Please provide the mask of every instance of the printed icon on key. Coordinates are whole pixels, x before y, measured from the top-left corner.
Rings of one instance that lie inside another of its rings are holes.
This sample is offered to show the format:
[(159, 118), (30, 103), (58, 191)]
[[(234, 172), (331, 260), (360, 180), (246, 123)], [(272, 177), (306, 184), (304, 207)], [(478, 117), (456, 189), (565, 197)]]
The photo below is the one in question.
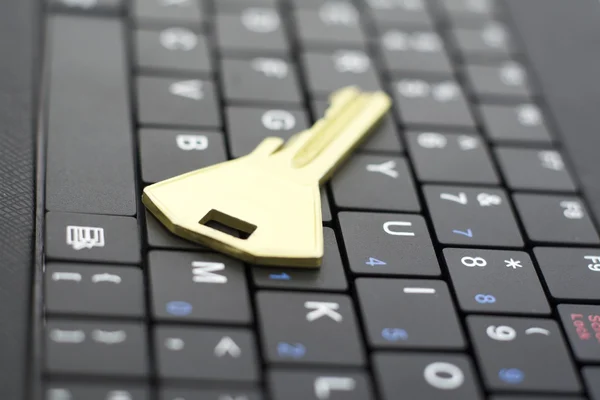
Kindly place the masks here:
[[(353, 87), (347, 87), (332, 93), (330, 105), (324, 116), (311, 128), (295, 135), (285, 143), (281, 138), (273, 137), (265, 138), (252, 153), (243, 157), (171, 178), (145, 188), (142, 200), (150, 212), (174, 234), (253, 264), (301, 267), (320, 267), (323, 255), (323, 234), (319, 185), (327, 181), (335, 170), (366, 137), (381, 120), (391, 106), (391, 99), (383, 92), (363, 92)], [(237, 232), (235, 236), (218, 229), (215, 225), (225, 226)], [(385, 170), (388, 175), (392, 171), (387, 165)]]

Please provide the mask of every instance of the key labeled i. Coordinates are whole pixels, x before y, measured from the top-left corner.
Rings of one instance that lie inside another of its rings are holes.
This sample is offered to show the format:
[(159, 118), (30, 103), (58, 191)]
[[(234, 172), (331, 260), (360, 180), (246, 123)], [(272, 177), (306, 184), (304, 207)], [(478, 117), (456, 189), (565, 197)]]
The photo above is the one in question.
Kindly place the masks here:
[[(332, 94), (329, 107), (324, 116), (309, 129), (295, 135), (286, 142), (282, 138), (272, 137), (264, 139), (253, 152), (246, 156), (168, 179), (145, 188), (142, 201), (148, 209), (169, 230), (177, 235), (253, 264), (301, 267), (319, 267), (323, 256), (323, 235), (319, 186), (328, 180), (336, 169), (375, 127), (392, 105), (390, 98), (383, 92), (364, 93), (353, 87), (347, 87)], [(226, 233), (217, 226), (230, 228)], [(230, 234), (231, 228), (239, 234)]]

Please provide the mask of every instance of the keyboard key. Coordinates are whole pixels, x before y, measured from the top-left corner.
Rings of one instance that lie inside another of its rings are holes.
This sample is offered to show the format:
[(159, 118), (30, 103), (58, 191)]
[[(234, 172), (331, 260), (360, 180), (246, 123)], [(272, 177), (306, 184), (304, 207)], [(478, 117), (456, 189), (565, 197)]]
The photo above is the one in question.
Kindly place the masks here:
[(597, 287), (600, 283), (600, 250), (591, 248), (586, 249), (570, 248), (553, 248), (535, 247), (534, 253), (552, 297), (561, 300), (574, 300), (591, 301), (600, 300), (600, 294)]
[(496, 66), (468, 65), (465, 68), (465, 73), (470, 86), (471, 90), (480, 101), (490, 99), (508, 100), (528, 98), (533, 94), (529, 85), (526, 71), (522, 65), (512, 60)]
[(252, 389), (189, 389), (167, 388), (162, 388), (159, 400), (194, 400), (198, 399), (207, 400), (262, 400), (264, 399), (258, 390)]
[(570, 174), (567, 169), (560, 153), (553, 150), (538, 150), (503, 147), (498, 147), (496, 150), (497, 157), (508, 184), (512, 189), (533, 190), (562, 191), (575, 191), (576, 187)]
[(487, 146), (478, 135), (468, 134), (446, 134), (431, 132), (408, 132), (408, 141), (417, 176), (419, 181), (434, 182), (476, 183), (487, 184), (499, 184), (499, 178), (493, 166)]
[[(392, 152), (397, 153), (403, 151), (403, 147), (400, 140), (396, 122), (391, 112), (386, 115), (375, 129), (369, 134), (364, 143), (358, 148), (361, 150), (379, 152)], [(323, 116), (328, 105), (328, 101), (313, 101), (313, 114), (316, 119)]]
[(157, 356), (158, 374), (161, 379), (186, 379), (214, 381), (228, 381), (253, 382), (259, 379), (258, 361), (257, 357), (254, 337), (249, 330), (237, 329), (157, 326), (154, 332), (154, 345)]
[(488, 188), (476, 189), (472, 188), (428, 185), (424, 187), (424, 191), (435, 229), (438, 240), (444, 244), (472, 246), (519, 247), (523, 246), (523, 242), (520, 232), (504, 191), (498, 189)]
[(581, 397), (561, 396), (557, 397), (553, 395), (551, 398), (542, 396), (530, 396), (524, 395), (526, 396), (513, 395), (515, 396), (494, 396), (490, 397), (490, 400), (585, 400)]
[(278, 6), (279, 0), (220, 0), (213, 3), (217, 13), (223, 12), (223, 13), (240, 11), (249, 8), (275, 8)]
[(271, 396), (272, 400), (323, 400), (337, 397), (346, 400), (372, 400), (375, 398), (368, 378), (365, 373), (350, 371), (335, 371), (331, 370), (315, 371), (289, 370), (271, 370), (269, 374), (269, 379), (271, 390)]
[(553, 320), (543, 319), (470, 316), (467, 321), (486, 386), (491, 390), (514, 391), (569, 392), (578, 392), (581, 387), (559, 328)]
[(391, 157), (376, 155), (356, 154), (337, 172), (332, 181), (333, 192), (336, 205), (342, 208), (354, 208), (374, 210), (407, 211), (419, 212), (420, 208), (411, 174), (406, 159), (399, 157)]
[(356, 274), (374, 274), (416, 276), (440, 276), (440, 270), (437, 259), (425, 221), (421, 216), (404, 214), (359, 213), (352, 212), (342, 212), (338, 214), (350, 269)]
[(154, 124), (188, 127), (193, 126), (212, 128), (217, 128), (221, 126), (220, 114), (217, 107), (218, 99), (213, 82), (195, 79), (185, 80), (180, 80), (168, 78), (140, 77), (137, 80), (137, 93), (138, 115), (139, 122), (143, 125)]
[(169, 231), (152, 215), (148, 212), (145, 212), (146, 221), (147, 241), (149, 247), (154, 248), (179, 249), (186, 249), (205, 250), (204, 246), (183, 239), (173, 234)]
[(386, 69), (394, 73), (414, 72), (419, 73), (431, 73), (446, 76), (452, 76), (453, 70), (442, 40), (437, 33), (430, 31), (410, 31), (395, 29), (391, 29), (384, 32), (380, 38), (379, 42), (384, 63)]
[(562, 196), (516, 194), (513, 197), (529, 238), (535, 242), (562, 243), (595, 244), (600, 243), (600, 239), (596, 230), (583, 203), (576, 197)]
[(133, 15), (138, 25), (149, 26), (187, 25), (193, 28), (198, 28), (205, 18), (203, 6), (203, 0), (199, 1), (195, 0), (171, 0), (167, 1), (157, 0), (133, 0)]
[(372, 347), (380, 348), (429, 349), (461, 349), (465, 347), (465, 341), (454, 306), (445, 282), (434, 280), (408, 280), (361, 278), (355, 281), (356, 287), (369, 342)]
[(153, 183), (201, 168), (222, 162), (227, 160), (223, 135), (219, 132), (184, 131), (149, 129), (141, 129), (139, 133), (140, 152), (142, 176), (143, 181), (147, 183)]
[(527, 253), (515, 251), (508, 251), (447, 248), (444, 252), (444, 256), (461, 309), (468, 312), (512, 313), (521, 314), (550, 314), (550, 309), (532, 261)]
[(591, 396), (590, 400), (600, 400), (600, 368), (596, 367), (595, 368), (589, 367), (585, 367), (587, 368), (583, 368), (583, 373), (586, 384), (588, 388), (589, 395)]
[(433, 354), (398, 354), (376, 352), (373, 358), (376, 379), (380, 384), (383, 400), (394, 400), (402, 398), (411, 399), (446, 400), (463, 400), (467, 399), (478, 400), (483, 400), (470, 360), (463, 355)]
[(85, 0), (47, 0), (52, 11), (61, 11), (83, 13), (93, 15), (107, 14), (113, 16), (117, 16), (121, 14), (125, 7), (125, 0), (97, 0), (93, 1)]
[(66, 263), (47, 263), (45, 274), (45, 308), (47, 313), (52, 315), (57, 314), (68, 315), (121, 317), (144, 318), (145, 314), (144, 282), (141, 269), (119, 266), (106, 266)]
[(596, 305), (581, 305), (559, 304), (558, 310), (569, 341), (577, 359), (582, 362), (600, 362), (600, 306)]
[(342, 47), (357, 48), (364, 48), (366, 44), (366, 39), (360, 25), (360, 15), (356, 8), (349, 2), (343, 1), (328, 1), (319, 6), (319, 8), (314, 10), (296, 10), (294, 14), (295, 18), (295, 25), (298, 30), (298, 38), (300, 43), (305, 49), (324, 48), (338, 48)]
[(525, 103), (515, 106), (481, 105), (479, 110), (485, 127), (485, 131), (492, 141), (497, 142), (506, 142), (525, 143), (529, 142), (542, 143), (549, 143), (553, 140), (548, 130), (542, 113), (536, 105), (529, 103)]
[(148, 365), (147, 342), (145, 329), (141, 323), (127, 323), (56, 320), (49, 320), (45, 328), (46, 369), (49, 374), (88, 375), (100, 375), (124, 377), (146, 377), (148, 373)]
[(447, 16), (453, 19), (467, 23), (472, 20), (484, 20), (493, 18), (498, 12), (496, 0), (437, 0), (436, 6), (437, 5), (443, 9)]
[(251, 7), (242, 9), (233, 15), (218, 14), (214, 17), (216, 23), (215, 32), (218, 51), (225, 54), (232, 55), (240, 54), (283, 55), (289, 51), (289, 46), (280, 15), (274, 8), (262, 7)]
[(490, 21), (482, 26), (478, 29), (454, 29), (450, 30), (450, 37), (453, 41), (455, 46), (462, 54), (462, 56), (468, 60), (489, 59), (496, 59), (503, 60), (510, 57), (511, 53), (514, 51), (510, 35), (506, 27), (501, 23), (494, 21)]
[(360, 89), (370, 91), (381, 90), (377, 73), (370, 58), (365, 52), (356, 50), (337, 50), (333, 54), (305, 53), (302, 58), (306, 73), (309, 90), (312, 96), (316, 98), (327, 98), (334, 91), (343, 87), (353, 85), (359, 87)]
[(306, 293), (274, 292), (261, 291), (257, 295), (257, 304), (265, 356), (269, 363), (295, 363), (327, 364), (349, 366), (362, 366), (365, 361), (357, 323), (350, 298), (342, 295)]
[(453, 80), (439, 81), (427, 81), (419, 79), (403, 79), (393, 83), (393, 94), (395, 99), (396, 109), (405, 125), (411, 126), (418, 125), (473, 129), (474, 122), (461, 87)]
[(192, 74), (210, 74), (213, 69), (206, 38), (186, 28), (169, 28), (161, 31), (137, 30), (136, 38), (137, 67), (145, 72), (161, 72), (165, 71)]
[(432, 26), (432, 20), (427, 10), (427, 6), (424, 0), (404, 1), (366, 0), (366, 5), (368, 8), (368, 12), (377, 26), (403, 26), (428, 27)]
[(54, 381), (45, 384), (45, 400), (77, 400), (81, 399), (88, 400), (121, 400), (147, 400), (150, 396), (150, 391), (148, 387), (144, 385), (116, 382), (98, 383), (82, 382), (80, 381), (74, 382)]
[(294, 66), (284, 60), (277, 58), (255, 58), (251, 60), (240, 60), (226, 59), (222, 60), (222, 75), (225, 99), (229, 102), (247, 102), (254, 103), (258, 102), (275, 104), (286, 103), (301, 103), (302, 100)]
[[(288, 0), (292, 7), (297, 8), (313, 9), (317, 9), (322, 5), (331, 1), (332, 0)], [(344, 2), (351, 3), (352, 0), (335, 0), (338, 2)]]
[(140, 262), (140, 250), (138, 226), (135, 218), (104, 215), (97, 215), (51, 212), (47, 212), (46, 217), (45, 250), (48, 259), (123, 263), (136, 264)]
[(131, 112), (124, 26), (119, 21), (106, 18), (51, 17), (49, 21), (48, 46), (52, 48), (48, 62), (47, 144), (45, 172), (46, 184), (46, 209), (57, 211), (135, 216), (138, 200), (136, 190)]
[(229, 136), (229, 141), (231, 152), (234, 157), (239, 157), (247, 155), (254, 150), (263, 139), (270, 136), (277, 136), (288, 140), (293, 134), (310, 128), (308, 117), (305, 111), (291, 109), (234, 107), (226, 107), (226, 117)]
[(331, 228), (324, 228), (324, 241), (325, 251), (322, 263), (321, 268), (314, 270), (297, 268), (257, 267), (252, 267), (252, 272), (255, 285), (262, 288), (288, 289), (303, 289), (317, 291), (325, 290), (338, 291), (343, 291), (347, 289), (347, 284), (344, 269), (338, 247), (334, 232)]
[(331, 210), (329, 197), (327, 193), (327, 191), (325, 187), (321, 187), (320, 192), (320, 196), (322, 212), (322, 218), (323, 222), (331, 222), (332, 220), (332, 214)]
[(243, 266), (239, 261), (228, 258), (219, 254), (153, 251), (149, 255), (150, 286), (154, 319), (165, 320), (221, 323), (232, 323), (243, 324), (251, 321), (247, 286)]

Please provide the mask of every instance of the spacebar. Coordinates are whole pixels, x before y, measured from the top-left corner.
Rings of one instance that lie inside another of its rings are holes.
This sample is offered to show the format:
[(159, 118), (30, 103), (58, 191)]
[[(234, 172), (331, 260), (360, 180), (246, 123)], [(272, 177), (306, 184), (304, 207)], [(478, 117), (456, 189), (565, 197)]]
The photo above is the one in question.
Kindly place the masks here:
[(100, 19), (70, 16), (54, 16), (49, 19), (48, 29), (49, 45), (49, 77), (46, 186), (46, 209), (54, 211), (122, 215), (134, 215), (136, 211), (136, 201), (133, 141), (126, 58), (124, 26), (117, 19)]

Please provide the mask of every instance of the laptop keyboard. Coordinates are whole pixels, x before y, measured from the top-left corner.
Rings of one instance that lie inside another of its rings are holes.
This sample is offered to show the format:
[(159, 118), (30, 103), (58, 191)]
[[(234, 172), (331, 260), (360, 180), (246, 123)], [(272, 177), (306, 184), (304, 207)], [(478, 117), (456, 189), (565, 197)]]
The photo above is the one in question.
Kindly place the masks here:
[[(542, 400), (600, 399), (600, 290), (600, 237), (560, 148), (560, 132), (556, 132), (500, 0), (130, 0), (48, 0), (47, 39), (47, 121), (43, 368), (47, 400), (346, 400), (443, 399)], [(171, 235), (140, 205), (141, 188), (162, 179), (247, 154), (267, 135), (287, 137), (310, 126), (324, 111), (330, 91), (352, 83), (368, 90), (386, 89), (394, 98), (393, 109), (375, 132), (322, 191), (325, 255), (320, 271), (251, 267)]]

